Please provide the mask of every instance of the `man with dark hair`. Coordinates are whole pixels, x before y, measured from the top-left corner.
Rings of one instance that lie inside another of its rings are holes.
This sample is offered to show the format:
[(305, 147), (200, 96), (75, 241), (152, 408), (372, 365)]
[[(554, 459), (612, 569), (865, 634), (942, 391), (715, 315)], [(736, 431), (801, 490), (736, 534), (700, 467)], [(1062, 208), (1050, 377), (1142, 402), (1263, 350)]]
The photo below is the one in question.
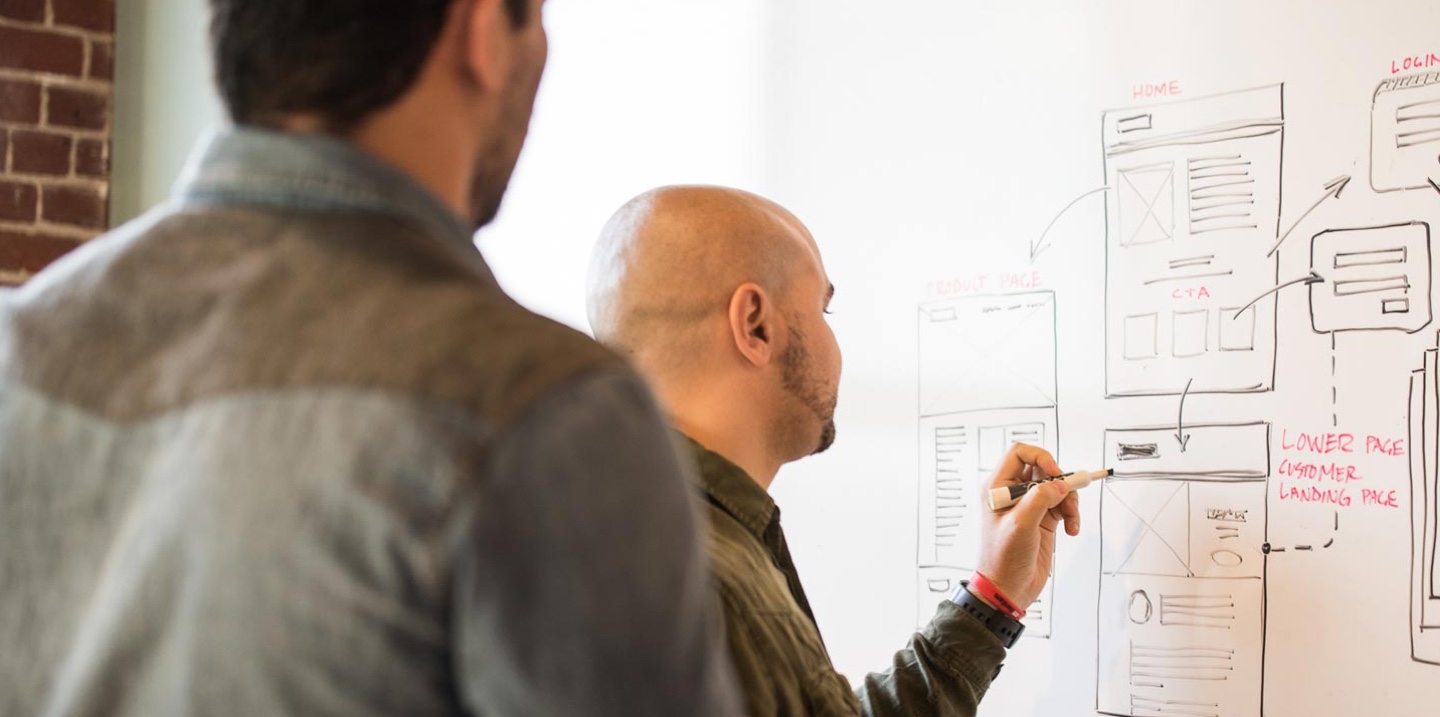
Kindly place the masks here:
[[(749, 717), (810, 716), (818, 717), (972, 717), (1010, 647), (1023, 630), (1018, 620), (1048, 580), (1059, 525), (1077, 535), (1080, 515), (1076, 496), (1059, 480), (1037, 486), (1006, 514), (983, 513), (979, 571), (941, 604), (931, 622), (895, 655), (890, 670), (869, 675), (855, 692), (832, 666), (781, 526), (779, 510), (767, 492), (782, 465), (825, 450), (833, 443), (841, 361), (838, 343), (825, 318), (834, 292), (813, 236), (790, 212), (765, 198), (729, 188), (680, 186), (649, 191), (623, 206), (606, 226), (594, 252), (587, 294), (589, 316), (597, 338), (629, 356), (646, 376), (699, 465), (698, 489), (708, 503), (711, 570), (724, 614), (727, 640), (746, 696)], [(991, 487), (1012, 486), (1061, 473), (1053, 458), (1042, 449), (1016, 444), (998, 468)]]
[(212, 0), (216, 74), (235, 125), (199, 148), (171, 202), (72, 253), (0, 303), (0, 715), (730, 715), (739, 711), (680, 461), (646, 386), (621, 360), (581, 335), (522, 310), (501, 291), (470, 239), (474, 228), (493, 218), (521, 148), (547, 53), (540, 0)]

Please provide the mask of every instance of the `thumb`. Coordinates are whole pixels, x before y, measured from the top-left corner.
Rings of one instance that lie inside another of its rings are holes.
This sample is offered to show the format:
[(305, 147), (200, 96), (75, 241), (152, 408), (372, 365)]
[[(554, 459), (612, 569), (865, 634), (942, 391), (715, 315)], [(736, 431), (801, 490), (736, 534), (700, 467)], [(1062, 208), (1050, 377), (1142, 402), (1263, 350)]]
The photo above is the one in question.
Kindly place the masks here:
[(1044, 483), (1027, 492), (1012, 512), (1017, 523), (1028, 528), (1039, 528), (1043, 519), (1050, 510), (1060, 505), (1071, 490), (1069, 486), (1062, 481), (1055, 480)]

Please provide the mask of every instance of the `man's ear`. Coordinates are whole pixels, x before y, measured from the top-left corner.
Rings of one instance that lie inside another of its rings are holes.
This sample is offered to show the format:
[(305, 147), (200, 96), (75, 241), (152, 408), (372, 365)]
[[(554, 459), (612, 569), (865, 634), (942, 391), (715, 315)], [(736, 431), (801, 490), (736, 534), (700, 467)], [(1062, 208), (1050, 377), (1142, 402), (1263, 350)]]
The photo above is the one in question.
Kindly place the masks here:
[(741, 356), (751, 364), (757, 367), (763, 366), (775, 359), (778, 354), (777, 336), (783, 322), (771, 297), (765, 289), (754, 283), (746, 283), (737, 288), (733, 293), (728, 307), (727, 316), (732, 339)]
[(504, 6), (504, 0), (458, 0), (451, 12), (460, 16), (452, 17), (451, 22), (458, 21), (461, 25), (463, 69), (482, 92), (493, 93), (501, 91), (511, 75), (514, 56), (515, 28)]

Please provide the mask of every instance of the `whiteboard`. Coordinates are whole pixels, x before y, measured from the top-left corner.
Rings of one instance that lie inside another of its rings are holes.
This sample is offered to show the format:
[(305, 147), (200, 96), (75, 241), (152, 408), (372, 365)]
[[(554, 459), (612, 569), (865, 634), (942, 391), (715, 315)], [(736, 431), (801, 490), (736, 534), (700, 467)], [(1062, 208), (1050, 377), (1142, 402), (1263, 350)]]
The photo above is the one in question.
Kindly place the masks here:
[(881, 667), (975, 560), (976, 485), (1013, 440), (1048, 446), (1068, 469), (1116, 468), (1117, 479), (1083, 492), (1083, 536), (1061, 541), (1053, 580), (983, 706), (982, 715), (1430, 715), (1440, 708), (1440, 568), (1437, 562), (1437, 372), (1432, 260), (1440, 209), (1440, 5), (1433, 2), (957, 2), (792, 0), (773, 9), (765, 89), (770, 164), (755, 188), (791, 208), (815, 233), (837, 291), (833, 323), (845, 357), (836, 445), (829, 453), (785, 467), (775, 487), (795, 556), (836, 663), (852, 680)]
[[(1435, 548), (1440, 407), (1432, 269), (1440, 206), (1434, 171), (1440, 4), (1415, 0), (1120, 1), (786, 0), (551, 0), (546, 7), (552, 54), (532, 130), (502, 215), (480, 244), (503, 284), (531, 307), (583, 328), (583, 278), (589, 246), (608, 213), (628, 197), (658, 183), (713, 182), (742, 186), (782, 201), (814, 230), (837, 291), (832, 321), (845, 356), (837, 443), (828, 453), (786, 466), (774, 486), (794, 555), (836, 665), (854, 681), (885, 664), (975, 555), (973, 524), (960, 505), (1008, 441), (1040, 442), (1071, 468), (1115, 467), (1123, 480), (1084, 490), (1082, 537), (1061, 540), (1053, 580), (980, 710), (986, 715), (1432, 715), (1440, 704), (1440, 579)], [(147, 113), (190, 128), (204, 72), (117, 96), (117, 173), (131, 166), (145, 195), (114, 212), (124, 217), (157, 199), (178, 143), (121, 142)], [(177, 35), (164, 23), (132, 44), (153, 51)], [(121, 83), (138, 85), (148, 69), (121, 56)], [(180, 42), (178, 53), (204, 68), (200, 46)], [(120, 33), (146, 25), (122, 10)]]

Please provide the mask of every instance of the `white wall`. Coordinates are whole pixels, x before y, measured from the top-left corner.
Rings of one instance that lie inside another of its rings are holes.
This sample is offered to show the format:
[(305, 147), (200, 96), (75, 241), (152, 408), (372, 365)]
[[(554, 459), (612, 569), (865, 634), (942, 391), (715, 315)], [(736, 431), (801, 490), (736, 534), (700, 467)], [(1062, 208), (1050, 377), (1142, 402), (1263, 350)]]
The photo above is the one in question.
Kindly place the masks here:
[(552, 52), (527, 143), (498, 220), (480, 232), (480, 246), (502, 284), (520, 301), (535, 310), (587, 331), (583, 289), (590, 248), (607, 218), (629, 198), (651, 187), (675, 183), (718, 183), (765, 191), (766, 146), (761, 110), (766, 79), (766, 0), (617, 0), (550, 0), (545, 8)]
[(207, 40), (207, 13), (205, 0), (121, 0), (117, 4), (117, 55), (111, 201), (111, 219), (113, 226), (128, 221), (167, 197), (173, 182), (198, 135), (223, 117), (223, 112), (212, 86)]

